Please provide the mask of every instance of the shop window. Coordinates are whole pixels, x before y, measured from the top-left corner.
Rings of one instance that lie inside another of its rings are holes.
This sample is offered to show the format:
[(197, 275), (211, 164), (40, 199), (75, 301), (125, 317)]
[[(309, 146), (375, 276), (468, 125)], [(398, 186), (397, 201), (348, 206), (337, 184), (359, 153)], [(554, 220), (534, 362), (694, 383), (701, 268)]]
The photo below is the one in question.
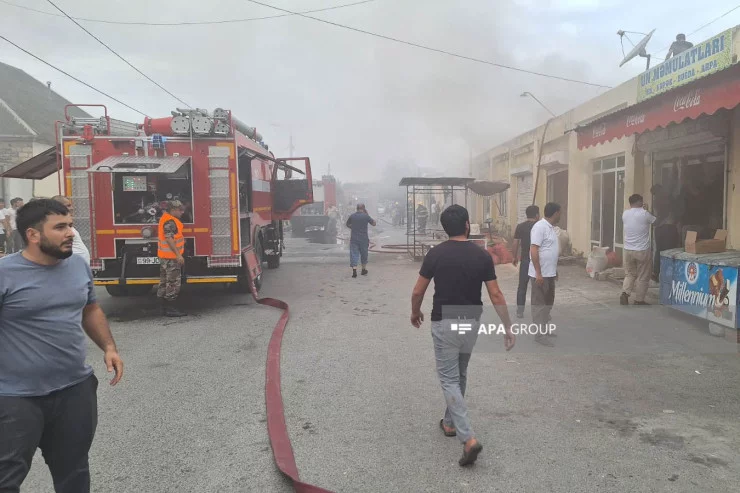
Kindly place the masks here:
[(625, 205), (624, 172), (625, 156), (617, 156), (598, 160), (593, 163), (592, 186), (592, 198), (591, 241), (592, 245), (597, 246), (608, 247), (619, 254), (623, 245), (623, 226), (621, 218)]

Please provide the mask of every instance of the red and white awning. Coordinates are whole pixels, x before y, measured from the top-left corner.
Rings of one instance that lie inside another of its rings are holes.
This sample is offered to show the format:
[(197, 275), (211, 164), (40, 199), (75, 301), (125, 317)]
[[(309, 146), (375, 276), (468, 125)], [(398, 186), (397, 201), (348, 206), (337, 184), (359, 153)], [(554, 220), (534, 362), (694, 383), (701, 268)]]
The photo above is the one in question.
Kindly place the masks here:
[(680, 123), (687, 119), (695, 119), (702, 115), (711, 115), (721, 109), (731, 109), (740, 104), (740, 65), (736, 64), (727, 69), (648, 100), (612, 113), (582, 127), (577, 128), (579, 149), (587, 148), (629, 135), (637, 134), (667, 126), (673, 123)]

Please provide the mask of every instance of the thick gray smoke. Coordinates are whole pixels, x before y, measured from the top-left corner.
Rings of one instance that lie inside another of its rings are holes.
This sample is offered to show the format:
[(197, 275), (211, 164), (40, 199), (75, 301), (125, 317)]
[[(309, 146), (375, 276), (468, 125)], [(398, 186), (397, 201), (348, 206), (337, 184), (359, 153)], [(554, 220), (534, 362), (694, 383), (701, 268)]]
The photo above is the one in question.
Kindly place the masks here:
[[(84, 22), (85, 26), (168, 89), (195, 107), (231, 107), (242, 121), (259, 129), (276, 154), (287, 155), (291, 128), (297, 155), (309, 155), (320, 173), (331, 163), (332, 172), (344, 181), (377, 180), (390, 160), (406, 161), (452, 173), (465, 171), (471, 148), (476, 154), (543, 122), (549, 116), (535, 101), (518, 97), (530, 90), (558, 114), (604, 91), (596, 88), (518, 73), (437, 54), (296, 17), (235, 24), (177, 27), (122, 26)], [(685, 16), (678, 15), (684, 0), (676, 1), (669, 13), (660, 5), (641, 4), (640, 16), (633, 15), (633, 2), (610, 0), (465, 0), (379, 0), (363, 5), (314, 14), (325, 19), (478, 58), (573, 78), (615, 85), (642, 71), (642, 59), (621, 69), (617, 67), (622, 55), (616, 31), (621, 28), (642, 31), (673, 25), (690, 33)], [(182, 106), (129, 68), (65, 18), (42, 15), (0, 4), (0, 25), (5, 35), (37, 54), (153, 116), (165, 116), (177, 106)], [(279, 13), (241, 0), (201, 2), (126, 0), (57, 0), (71, 15), (125, 21), (196, 21), (271, 15)], [(74, 102), (106, 102), (115, 117), (140, 122), (143, 118), (97, 95), (8, 46), (0, 46), (0, 56), (3, 62), (18, 65)], [(307, 10), (352, 2), (348, 0), (269, 0), (286, 9)], [(656, 49), (669, 42), (676, 34), (661, 28), (652, 40)], [(51, 11), (47, 1), (14, 0), (26, 6)], [(717, 23), (697, 37), (727, 27)]]

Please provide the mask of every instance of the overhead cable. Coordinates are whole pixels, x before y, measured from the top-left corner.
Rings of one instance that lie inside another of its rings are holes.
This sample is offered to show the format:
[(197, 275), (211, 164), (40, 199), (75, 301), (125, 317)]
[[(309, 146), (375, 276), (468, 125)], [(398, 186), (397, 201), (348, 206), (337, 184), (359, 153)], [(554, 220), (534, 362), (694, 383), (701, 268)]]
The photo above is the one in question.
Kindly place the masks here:
[(190, 108), (192, 107), (189, 104), (178, 97), (143, 72), (105, 43), (81, 25), (74, 19), (71, 17), (59, 7), (51, 0), (47, 0), (49, 4), (50, 4), (81, 29), (129, 66), (163, 91), (181, 103)]
[[(294, 14), (280, 14), (260, 17), (230, 19), (226, 19), (211, 21), (154, 22), (134, 21), (120, 21), (80, 17), (72, 17), (78, 21), (118, 25), (167, 27), (188, 26), (209, 25), (239, 23), (288, 17)], [(370, 3), (377, 0), (363, 0), (355, 2), (318, 9), (309, 10), (301, 13), (314, 13), (335, 10)], [(5, 0), (0, 0), (1, 3), (29, 11), (50, 16), (59, 17), (65, 17), (62, 15), (21, 5)]]
[(72, 75), (50, 63), (20, 46), (1, 34), (0, 38), (12, 45), (21, 51), (50, 67), (55, 70), (80, 83), (100, 94), (145, 117), (148, 116), (147, 114), (100, 90), (88, 83)]
[(251, 3), (269, 8), (289, 14), (294, 15), (315, 21), (378, 38), (414, 47), (421, 49), (446, 55), (457, 58), (493, 66), (500, 68), (542, 77), (602, 88), (611, 88), (611, 86), (604, 85), (586, 81), (568, 78), (525, 69), (480, 59), (443, 50), (380, 34), (349, 26), (281, 8), (255, 0), (246, 0)]

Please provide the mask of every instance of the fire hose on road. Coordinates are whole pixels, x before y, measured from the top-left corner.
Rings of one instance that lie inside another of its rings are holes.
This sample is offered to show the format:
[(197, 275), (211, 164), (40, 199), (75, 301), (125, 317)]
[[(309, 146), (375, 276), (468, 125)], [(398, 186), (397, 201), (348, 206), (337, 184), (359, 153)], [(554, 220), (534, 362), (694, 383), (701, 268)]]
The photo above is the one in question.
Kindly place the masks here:
[(283, 301), (272, 298), (259, 298), (253, 288), (252, 295), (256, 303), (282, 310), (282, 314), (275, 326), (268, 347), (265, 383), (265, 396), (268, 434), (272, 449), (275, 462), (280, 471), (292, 480), (294, 489), (298, 493), (332, 493), (331, 491), (301, 481), (299, 475), (285, 420), (283, 402), (281, 392), (280, 365), (280, 356), (282, 340), (290, 315), (288, 304)]

